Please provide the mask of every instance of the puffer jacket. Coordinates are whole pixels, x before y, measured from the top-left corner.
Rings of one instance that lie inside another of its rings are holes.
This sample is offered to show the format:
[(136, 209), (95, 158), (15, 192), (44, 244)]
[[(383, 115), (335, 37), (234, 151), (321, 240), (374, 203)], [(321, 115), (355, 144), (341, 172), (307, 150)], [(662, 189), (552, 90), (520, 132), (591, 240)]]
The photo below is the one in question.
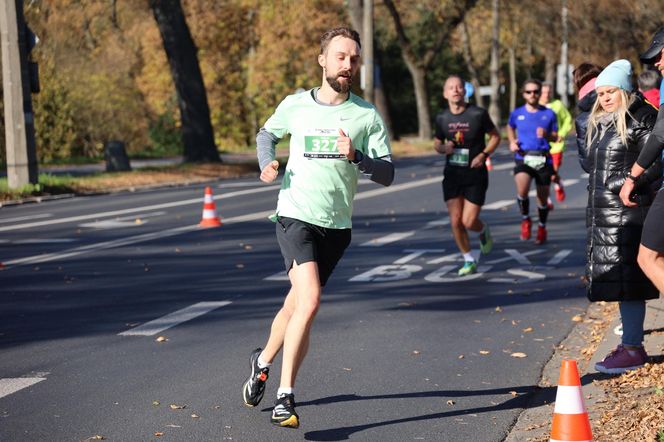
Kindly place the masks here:
[(590, 172), (588, 164), (586, 141), (586, 137), (589, 115), (596, 100), (597, 96), (596, 92), (593, 90), (583, 97), (577, 104), (579, 112), (575, 120), (576, 139), (579, 155), (579, 161), (581, 166), (586, 172)]
[(587, 296), (592, 301), (617, 301), (653, 299), (658, 297), (658, 291), (638, 266), (637, 257), (642, 228), (648, 209), (661, 182), (662, 168), (660, 159), (643, 173), (637, 184), (632, 200), (638, 203), (638, 207), (630, 208), (623, 205), (619, 196), (620, 189), (644, 145), (654, 125), (657, 114), (655, 109), (647, 103), (636, 93), (628, 112), (634, 117), (627, 116), (627, 145), (623, 144), (613, 125), (609, 125), (604, 132), (599, 128), (600, 135), (595, 137), (585, 153), (586, 163), (589, 168), (588, 204), (586, 218), (588, 238), (586, 275), (588, 279)]

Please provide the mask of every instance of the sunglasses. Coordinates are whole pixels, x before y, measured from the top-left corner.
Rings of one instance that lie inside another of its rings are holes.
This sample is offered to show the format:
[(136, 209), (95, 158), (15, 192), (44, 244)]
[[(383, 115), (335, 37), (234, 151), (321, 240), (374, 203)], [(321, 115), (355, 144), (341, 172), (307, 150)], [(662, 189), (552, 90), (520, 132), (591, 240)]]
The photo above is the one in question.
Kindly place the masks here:
[(538, 95), (540, 94), (540, 90), (538, 89), (536, 90), (523, 90), (524, 94), (533, 94)]

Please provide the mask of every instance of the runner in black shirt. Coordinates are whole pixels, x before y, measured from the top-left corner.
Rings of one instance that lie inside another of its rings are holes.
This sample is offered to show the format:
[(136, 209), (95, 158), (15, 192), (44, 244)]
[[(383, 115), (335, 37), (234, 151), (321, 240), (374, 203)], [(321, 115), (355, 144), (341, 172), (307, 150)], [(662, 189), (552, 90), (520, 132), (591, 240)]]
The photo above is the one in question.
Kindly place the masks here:
[[(464, 266), (457, 272), (461, 277), (477, 272), (477, 265), (471, 251), (467, 228), (479, 233), (480, 249), (483, 254), (489, 253), (492, 247), (492, 241), (488, 225), (479, 219), (481, 207), (484, 203), (486, 191), (488, 187), (488, 173), (484, 162), (496, 148), (500, 140), (500, 136), (486, 110), (465, 102), (465, 83), (461, 77), (452, 74), (444, 83), (443, 94), (450, 108), (436, 116), (434, 147), (437, 152), (448, 155), (442, 185), (454, 237), (457, 245), (464, 258)], [(486, 135), (490, 136), (487, 144), (485, 140)]]

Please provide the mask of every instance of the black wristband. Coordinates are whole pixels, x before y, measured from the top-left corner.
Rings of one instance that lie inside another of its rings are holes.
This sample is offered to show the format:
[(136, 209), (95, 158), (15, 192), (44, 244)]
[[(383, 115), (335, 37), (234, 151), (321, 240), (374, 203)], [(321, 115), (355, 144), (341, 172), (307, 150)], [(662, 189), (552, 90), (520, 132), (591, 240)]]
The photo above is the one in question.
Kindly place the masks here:
[(626, 178), (630, 179), (631, 180), (635, 183), (638, 181), (639, 177), (636, 177), (634, 176), (630, 173), (629, 172)]
[(359, 164), (362, 160), (364, 156), (361, 151), (357, 150), (355, 150), (355, 159), (350, 161), (354, 164), (356, 165)]
[(485, 156), (485, 160), (487, 158), (489, 158), (490, 154), (486, 153), (488, 152), (482, 151), (480, 152)]

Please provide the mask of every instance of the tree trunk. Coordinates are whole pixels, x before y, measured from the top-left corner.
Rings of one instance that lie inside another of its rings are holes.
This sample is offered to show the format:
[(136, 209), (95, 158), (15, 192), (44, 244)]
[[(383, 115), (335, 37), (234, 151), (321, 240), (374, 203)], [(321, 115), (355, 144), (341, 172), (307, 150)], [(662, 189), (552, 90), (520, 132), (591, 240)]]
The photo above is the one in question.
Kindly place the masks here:
[(509, 68), (510, 90), (510, 105), (509, 109), (513, 111), (516, 107), (516, 97), (518, 88), (517, 84), (516, 75), (516, 52), (514, 47), (508, 47), (509, 59)]
[[(375, 48), (374, 69), (374, 97), (375, 101), (374, 105), (384, 121), (386, 128), (391, 139), (394, 138), (389, 110), (389, 106), (382, 83), (380, 58), (381, 54), (380, 48)], [(364, 35), (363, 20), (363, 0), (348, 0), (348, 8), (352, 26), (360, 35)]]
[(556, 60), (549, 56), (545, 56), (545, 82), (549, 83), (554, 84), (555, 79), (556, 75)]
[(428, 102), (426, 71), (423, 67), (417, 65), (410, 61), (406, 60), (406, 64), (413, 80), (413, 84), (416, 100), (416, 104), (419, 130), (418, 131), (418, 138), (421, 140), (428, 140), (432, 137), (432, 132)]
[(204, 84), (197, 57), (197, 49), (192, 38), (179, 0), (150, 0), (149, 3), (160, 31), (177, 94), (180, 113), (184, 150), (183, 154), (185, 162), (217, 162), (221, 161), (214, 142), (214, 137), (210, 119), (210, 112)]
[(470, 77), (470, 81), (475, 90), (475, 101), (479, 107), (484, 107), (484, 101), (480, 91), (481, 86), (478, 75), (477, 70), (475, 66), (469, 39), (466, 21), (464, 20), (461, 24), (460, 30), (463, 50), (463, 55)]
[(492, 41), (490, 67), (490, 75), (491, 91), (489, 111), (490, 116), (493, 122), (498, 126), (501, 124), (501, 115), (499, 103), (499, 51), (500, 47), (499, 36), (500, 31), (499, 8), (499, 0), (492, 0), (493, 29), (492, 34)]

